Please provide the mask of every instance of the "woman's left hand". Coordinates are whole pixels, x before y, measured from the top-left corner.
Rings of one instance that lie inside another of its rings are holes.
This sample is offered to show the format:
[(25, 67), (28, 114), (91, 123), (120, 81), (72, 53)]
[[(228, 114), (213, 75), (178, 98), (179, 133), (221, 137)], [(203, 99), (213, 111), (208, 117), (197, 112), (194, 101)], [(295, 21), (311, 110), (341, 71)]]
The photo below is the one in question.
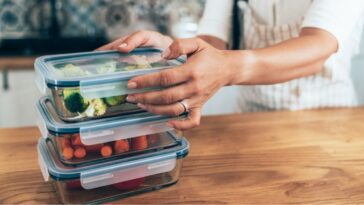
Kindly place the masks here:
[(173, 42), (168, 49), (167, 48), (161, 56), (167, 59), (174, 59), (182, 55), (189, 55), (188, 59), (186, 63), (180, 66), (170, 69), (164, 70), (160, 72), (137, 77), (130, 80), (128, 83), (128, 89), (138, 89), (158, 86), (167, 87), (163, 90), (129, 95), (127, 99), (129, 102), (138, 103), (139, 107), (152, 113), (164, 115), (177, 116), (183, 113), (186, 108), (179, 102), (184, 101), (188, 106), (189, 115), (187, 119), (183, 120), (173, 120), (168, 123), (173, 127), (182, 130), (189, 129), (198, 126), (200, 122), (201, 110), (206, 101), (223, 86), (232, 84), (233, 79), (236, 74), (235, 69), (229, 64), (231, 57), (229, 51), (222, 50), (218, 50), (199, 38), (192, 38), (188, 39), (179, 39)]

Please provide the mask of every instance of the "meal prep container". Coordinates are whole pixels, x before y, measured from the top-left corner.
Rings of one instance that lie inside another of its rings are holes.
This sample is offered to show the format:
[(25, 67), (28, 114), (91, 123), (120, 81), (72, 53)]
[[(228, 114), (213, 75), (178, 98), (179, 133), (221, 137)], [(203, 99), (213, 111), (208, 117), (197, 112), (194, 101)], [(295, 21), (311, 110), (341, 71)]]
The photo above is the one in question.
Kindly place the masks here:
[[(58, 116), (49, 98), (43, 96), (37, 104), (38, 115), (38, 125), (43, 137), (50, 139), (60, 159), (60, 161), (67, 165), (79, 166), (85, 164), (97, 161), (104, 161), (159, 150), (165, 149), (180, 145), (181, 141), (176, 135), (168, 135), (164, 132), (174, 130), (166, 124), (171, 118), (165, 116), (155, 115), (145, 112), (124, 116), (120, 116), (80, 122), (74, 123), (64, 123)], [(183, 118), (183, 115), (178, 118)]]
[(127, 88), (127, 84), (128, 80), (136, 76), (147, 74), (178, 66), (184, 62), (184, 58), (180, 58), (173, 60), (166, 60), (161, 57), (161, 50), (152, 48), (140, 48), (126, 54), (123, 54), (116, 51), (105, 51), (77, 53), (61, 55), (54, 55), (37, 58), (35, 62), (35, 68), (37, 75), (37, 84), (42, 94), (50, 96), (59, 116), (62, 120), (71, 122), (80, 121), (110, 116), (133, 113), (141, 111), (136, 105), (126, 102), (126, 98), (128, 94), (161, 89), (157, 87), (153, 88), (131, 90)]
[[(132, 195), (149, 191), (156, 190), (175, 184), (178, 181), (182, 165), (182, 160), (188, 154), (189, 148), (187, 140), (183, 138), (180, 145), (175, 147), (154, 152), (106, 162), (79, 167), (72, 167), (66, 166), (59, 161), (53, 146), (49, 144), (49, 140), (41, 138), (38, 143), (38, 161), (45, 181), (52, 181), (59, 199), (63, 203), (70, 204), (101, 203), (126, 197)], [(165, 134), (173, 136), (172, 131)]]

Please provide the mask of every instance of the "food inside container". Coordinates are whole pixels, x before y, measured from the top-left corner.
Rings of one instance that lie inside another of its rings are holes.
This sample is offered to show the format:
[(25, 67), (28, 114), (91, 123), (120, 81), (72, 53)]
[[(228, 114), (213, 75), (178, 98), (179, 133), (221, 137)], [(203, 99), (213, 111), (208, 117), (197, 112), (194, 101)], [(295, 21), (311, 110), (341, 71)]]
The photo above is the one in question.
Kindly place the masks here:
[[(38, 157), (41, 170), (45, 180), (52, 182), (61, 203), (74, 203), (78, 204), (91, 203), (103, 203), (136, 194), (160, 189), (175, 184), (179, 178), (183, 159), (188, 153), (188, 143), (186, 139), (182, 138), (181, 143), (177, 146), (153, 152), (123, 158), (101, 163), (90, 164), (78, 167), (66, 166), (59, 160), (51, 141), (43, 138), (38, 141)], [(174, 132), (163, 133), (169, 135), (174, 135)]]
[(61, 120), (56, 113), (51, 102), (45, 97), (40, 99), (37, 108), (39, 112), (38, 125), (44, 138), (49, 139), (56, 151), (61, 161), (67, 165), (78, 166), (99, 161), (104, 161), (136, 155), (143, 153), (153, 152), (169, 148), (180, 145), (181, 141), (176, 135), (171, 135), (164, 133), (174, 129), (166, 125), (171, 118), (170, 117), (155, 115), (146, 112), (134, 114), (126, 116), (121, 116), (74, 123), (66, 123)]
[(61, 120), (73, 122), (111, 116), (128, 114), (142, 111), (135, 104), (129, 103), (125, 100), (128, 94), (154, 90), (163, 88), (157, 88), (129, 90), (127, 87), (128, 80), (134, 77), (160, 71), (164, 69), (172, 68), (182, 64), (185, 61), (181, 58), (173, 60), (166, 60), (161, 57), (161, 50), (149, 48), (139, 48), (127, 54), (123, 54), (116, 51), (89, 52), (60, 55), (45, 56), (37, 59), (35, 65), (37, 76), (37, 84), (42, 93), (48, 95), (52, 101)]
[(153, 152), (158, 150), (165, 149), (170, 147), (177, 146), (180, 142), (178, 139), (164, 133), (154, 134), (134, 137), (129, 139), (122, 139), (110, 142), (105, 143), (101, 143), (93, 145), (85, 145), (81, 142), (79, 134), (66, 134), (62, 136), (57, 137), (50, 134), (48, 137), (52, 142), (53, 145), (56, 149), (61, 161), (66, 164), (71, 165), (78, 165), (88, 163), (92, 163), (99, 160), (103, 160), (117, 158), (126, 157), (143, 153), (149, 152)]

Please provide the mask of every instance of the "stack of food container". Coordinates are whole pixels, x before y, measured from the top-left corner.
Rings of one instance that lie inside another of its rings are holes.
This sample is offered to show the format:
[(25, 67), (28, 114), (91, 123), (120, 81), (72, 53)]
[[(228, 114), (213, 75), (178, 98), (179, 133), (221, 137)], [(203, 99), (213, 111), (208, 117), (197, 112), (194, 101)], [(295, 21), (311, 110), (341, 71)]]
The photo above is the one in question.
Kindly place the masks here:
[[(133, 77), (166, 69), (177, 66), (183, 63), (183, 59), (167, 60), (161, 58), (161, 50), (148, 48), (136, 50), (127, 54), (122, 54), (116, 51), (92, 52), (62, 55), (45, 56), (37, 59), (35, 65), (37, 76), (37, 84), (44, 95), (39, 101), (37, 105), (39, 116), (38, 125), (43, 137), (38, 141), (38, 150), (39, 162), (45, 181), (52, 181), (61, 203), (98, 203), (121, 198), (138, 193), (159, 189), (177, 183), (179, 176), (183, 159), (188, 153), (189, 146), (186, 139), (177, 135), (167, 124), (171, 117), (156, 115), (140, 110), (137, 106), (126, 101), (126, 96), (131, 93), (144, 92), (149, 90), (128, 90), (127, 81)], [(177, 118), (183, 118), (187, 114), (183, 114)]]

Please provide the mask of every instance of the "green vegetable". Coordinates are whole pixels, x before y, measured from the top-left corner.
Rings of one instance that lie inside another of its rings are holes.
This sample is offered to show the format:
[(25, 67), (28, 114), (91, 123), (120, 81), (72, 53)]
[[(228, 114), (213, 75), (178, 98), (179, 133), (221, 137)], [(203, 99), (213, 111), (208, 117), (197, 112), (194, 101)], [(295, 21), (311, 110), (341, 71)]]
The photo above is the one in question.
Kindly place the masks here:
[(107, 109), (107, 107), (103, 100), (98, 98), (99, 99), (94, 99), (90, 100), (90, 103), (91, 105), (94, 109), (94, 116), (101, 116), (105, 114)]
[(113, 73), (116, 71), (117, 65), (116, 67), (117, 63), (116, 61), (110, 61), (106, 62), (97, 67), (96, 70), (98, 74), (102, 74)]
[(116, 96), (103, 98), (103, 99), (106, 104), (106, 105), (110, 106), (114, 106), (122, 104), (126, 102), (126, 95), (122, 95), (120, 96)]
[(80, 112), (80, 113), (85, 111), (89, 105), (90, 104), (86, 101), (84, 99), (81, 94), (80, 94), (78, 89), (67, 89), (63, 90), (64, 103), (67, 110), (74, 113), (76, 112)]
[(72, 64), (68, 64), (64, 65), (64, 67), (60, 67), (59, 70), (60, 71), (62, 72), (58, 74), (60, 74), (64, 76), (65, 77), (69, 77), (82, 76), (86, 75), (86, 74), (83, 69), (82, 69), (79, 67)]

